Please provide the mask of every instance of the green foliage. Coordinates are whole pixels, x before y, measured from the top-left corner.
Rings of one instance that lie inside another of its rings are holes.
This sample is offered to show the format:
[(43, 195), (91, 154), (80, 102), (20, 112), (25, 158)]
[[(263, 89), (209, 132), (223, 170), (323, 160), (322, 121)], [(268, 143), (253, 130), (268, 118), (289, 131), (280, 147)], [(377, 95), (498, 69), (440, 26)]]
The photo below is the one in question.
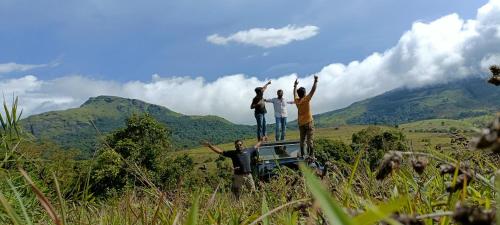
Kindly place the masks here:
[[(185, 182), (191, 182), (191, 180), (186, 180), (190, 178), (189, 174), (193, 171), (194, 167), (194, 163), (192, 158), (185, 154), (174, 158), (170, 157), (167, 157), (163, 159), (157, 159), (156, 166), (157, 164), (157, 169), (155, 172), (155, 177), (156, 183), (160, 185), (165, 190), (173, 189), (180, 186)], [(189, 185), (186, 186), (196, 187), (196, 183)]]
[(315, 154), (317, 158), (320, 162), (324, 163), (330, 160), (341, 161), (348, 163), (350, 163), (355, 159), (355, 154), (351, 147), (341, 141), (337, 140), (333, 140), (322, 138), (315, 140)]
[(158, 159), (165, 159), (159, 155), (163, 151), (167, 151), (170, 143), (168, 130), (148, 114), (142, 115), (134, 115), (127, 119), (126, 128), (118, 129), (107, 136), (98, 153), (95, 169), (93, 171), (93, 180), (95, 181), (92, 185), (92, 192), (99, 194), (105, 194), (111, 191), (120, 190), (128, 183), (134, 183), (134, 174), (130, 174), (131, 168), (137, 169), (132, 166), (138, 166), (139, 169), (143, 168), (148, 173), (152, 173), (157, 172)]
[(371, 126), (352, 135), (352, 148), (357, 150), (366, 149), (366, 153), (365, 157), (368, 162), (371, 169), (374, 169), (380, 160), (386, 152), (391, 150), (406, 151), (407, 147), (405, 144), (406, 139), (404, 134), (400, 131), (396, 130), (383, 130), (379, 127)]
[(105, 146), (113, 149), (125, 159), (140, 166), (150, 170), (154, 169), (154, 161), (159, 155), (161, 151), (167, 151), (170, 144), (170, 140), (169, 133), (164, 125), (161, 124), (148, 114), (142, 115), (133, 114), (126, 122), (126, 127), (115, 131), (108, 135), (106, 139)]
[(105, 149), (100, 152), (95, 163), (96, 165), (93, 171), (93, 175), (92, 192), (99, 194), (103, 194), (108, 193), (114, 189), (121, 190), (125, 186), (127, 179), (128, 175), (126, 171), (126, 165), (123, 161), (122, 155), (111, 149)]
[(97, 195), (107, 195), (119, 192), (128, 185), (144, 182), (144, 180), (137, 180), (138, 178), (150, 180), (154, 185), (159, 187), (164, 190), (173, 189), (179, 187), (185, 182), (192, 182), (191, 180), (186, 181), (187, 175), (193, 171), (194, 165), (193, 159), (186, 155), (174, 157), (168, 155), (170, 149), (170, 134), (165, 126), (157, 121), (150, 114), (140, 115), (133, 114), (127, 121), (127, 126), (111, 133), (107, 136), (98, 153), (93, 171), (93, 176), (92, 191)]

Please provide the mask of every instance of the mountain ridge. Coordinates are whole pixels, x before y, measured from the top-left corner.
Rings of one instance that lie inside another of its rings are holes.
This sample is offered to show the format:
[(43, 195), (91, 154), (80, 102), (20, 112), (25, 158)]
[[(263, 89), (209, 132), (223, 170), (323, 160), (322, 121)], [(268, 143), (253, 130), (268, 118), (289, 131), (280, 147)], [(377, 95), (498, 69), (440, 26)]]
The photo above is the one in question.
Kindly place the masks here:
[(177, 148), (188, 148), (198, 145), (199, 141), (203, 139), (210, 140), (216, 143), (231, 141), (238, 138), (245, 137), (249, 137), (253, 132), (252, 126), (234, 124), (224, 118), (212, 115), (204, 116), (192, 116), (180, 114), (165, 107), (144, 102), (144, 101), (113, 96), (98, 96), (96, 97), (91, 97), (77, 108), (64, 110), (47, 112), (30, 116), (21, 120), (21, 123), (24, 129), (30, 132), (39, 139), (44, 140), (50, 140), (66, 148), (78, 148), (84, 150), (87, 156), (94, 151), (98, 143), (99, 133), (104, 134), (125, 126), (125, 119), (134, 114), (141, 114), (148, 113), (161, 123), (166, 125), (171, 132), (173, 141)]
[(430, 119), (459, 119), (480, 116), (490, 114), (500, 110), (500, 91), (495, 87), (486, 83), (484, 80), (476, 78), (469, 78), (463, 80), (424, 87), (411, 89), (404, 88), (392, 90), (371, 98), (356, 102), (344, 108), (314, 115), (316, 125), (323, 127), (334, 126), (348, 124), (383, 124), (392, 125)]

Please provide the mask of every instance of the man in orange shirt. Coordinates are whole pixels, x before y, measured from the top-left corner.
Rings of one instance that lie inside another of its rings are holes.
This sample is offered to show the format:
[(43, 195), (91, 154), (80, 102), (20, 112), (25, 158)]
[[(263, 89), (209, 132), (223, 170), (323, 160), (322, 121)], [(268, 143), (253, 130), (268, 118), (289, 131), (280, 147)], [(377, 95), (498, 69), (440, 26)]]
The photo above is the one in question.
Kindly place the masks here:
[(305, 156), (304, 155), (304, 145), (307, 141), (308, 154), (310, 157), (314, 157), (314, 147), (313, 138), (314, 126), (313, 119), (310, 107), (310, 101), (316, 90), (318, 76), (314, 75), (314, 83), (311, 90), (307, 96), (306, 94), (306, 90), (303, 86), (297, 89), (298, 79), (295, 80), (293, 94), (294, 92), (294, 101), (298, 109), (298, 122), (300, 134), (300, 141), (301, 155)]

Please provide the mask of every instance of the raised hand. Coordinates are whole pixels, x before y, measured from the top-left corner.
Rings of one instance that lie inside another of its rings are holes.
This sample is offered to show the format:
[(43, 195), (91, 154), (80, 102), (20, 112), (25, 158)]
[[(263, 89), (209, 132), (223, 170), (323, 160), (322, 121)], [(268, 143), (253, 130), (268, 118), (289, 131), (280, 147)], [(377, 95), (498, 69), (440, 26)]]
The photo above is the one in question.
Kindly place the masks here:
[(298, 78), (297, 78), (294, 83), (294, 86), (297, 86), (299, 82), (298, 83)]
[(316, 75), (314, 75), (314, 81), (317, 82), (318, 80), (318, 76)]

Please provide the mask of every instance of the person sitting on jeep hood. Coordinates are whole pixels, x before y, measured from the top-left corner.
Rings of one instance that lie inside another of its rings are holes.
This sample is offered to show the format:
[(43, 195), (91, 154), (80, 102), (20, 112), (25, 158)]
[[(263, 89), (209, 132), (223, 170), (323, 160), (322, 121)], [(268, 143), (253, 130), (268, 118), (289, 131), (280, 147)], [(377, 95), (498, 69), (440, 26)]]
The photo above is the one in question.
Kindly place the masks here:
[(225, 151), (213, 145), (207, 141), (202, 143), (205, 146), (209, 148), (213, 151), (226, 157), (231, 158), (233, 166), (234, 173), (233, 178), (232, 191), (236, 197), (239, 197), (242, 191), (242, 187), (253, 192), (256, 190), (254, 181), (252, 176), (251, 165), (251, 160), (256, 154), (261, 144), (261, 140), (252, 148), (244, 148), (242, 140), (237, 140), (234, 142), (235, 146), (235, 150)]

